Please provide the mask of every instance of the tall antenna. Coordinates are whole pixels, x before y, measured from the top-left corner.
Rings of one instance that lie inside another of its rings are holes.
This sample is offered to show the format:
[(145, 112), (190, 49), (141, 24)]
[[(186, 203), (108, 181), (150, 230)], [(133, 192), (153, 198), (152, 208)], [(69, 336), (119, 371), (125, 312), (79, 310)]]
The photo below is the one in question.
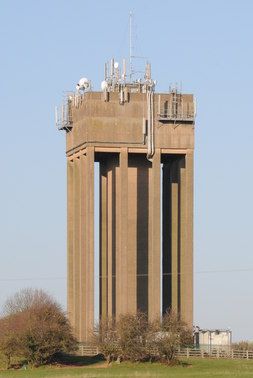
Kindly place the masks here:
[(131, 83), (133, 71), (132, 60), (133, 55), (132, 52), (132, 23), (133, 13), (134, 12), (130, 11), (129, 18), (129, 59), (130, 75), (130, 81)]

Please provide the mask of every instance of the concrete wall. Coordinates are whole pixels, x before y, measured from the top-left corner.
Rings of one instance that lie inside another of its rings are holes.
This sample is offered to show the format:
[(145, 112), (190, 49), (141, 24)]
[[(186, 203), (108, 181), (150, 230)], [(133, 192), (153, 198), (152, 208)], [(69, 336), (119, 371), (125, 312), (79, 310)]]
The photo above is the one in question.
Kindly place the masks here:
[[(72, 115), (74, 126), (72, 131), (67, 134), (67, 155), (70, 155), (89, 144), (105, 147), (117, 147), (121, 148), (122, 146), (131, 147), (145, 148), (143, 132), (143, 118), (147, 118), (147, 101), (146, 94), (142, 93), (131, 94), (129, 101), (123, 105), (119, 105), (118, 93), (110, 93), (110, 99), (106, 103), (101, 92), (87, 92), (83, 97), (78, 108), (72, 106)], [(154, 94), (155, 133), (156, 147), (165, 149), (169, 148), (174, 149), (194, 149), (194, 135), (192, 123), (188, 124), (178, 122), (174, 123), (165, 123), (158, 121), (157, 115), (160, 113), (162, 105), (165, 101), (171, 102), (170, 98), (171, 94), (163, 95)], [(193, 95), (182, 95), (184, 107), (191, 109), (191, 115), (193, 110)]]
[[(118, 93), (109, 93), (109, 101), (105, 101), (104, 93), (90, 92), (83, 95), (78, 106), (70, 105), (73, 122), (71, 131), (67, 132), (68, 196), (68, 313), (77, 337), (81, 341), (88, 341), (94, 325), (94, 160), (100, 162), (100, 301), (100, 317), (117, 316), (125, 312), (147, 311), (150, 320), (161, 317), (161, 306), (163, 313), (172, 307), (188, 324), (192, 326), (193, 308), (193, 150), (194, 146), (193, 99), (192, 95), (182, 95), (179, 115), (184, 113), (184, 117), (176, 122), (167, 117), (169, 112), (173, 111), (173, 99), (171, 94), (154, 94), (154, 139), (155, 151), (152, 161), (147, 160), (147, 136), (143, 127), (147, 117), (147, 99), (145, 93), (131, 93), (124, 104), (120, 106)], [(161, 296), (161, 274), (163, 295)], [(163, 261), (161, 270), (161, 252)]]

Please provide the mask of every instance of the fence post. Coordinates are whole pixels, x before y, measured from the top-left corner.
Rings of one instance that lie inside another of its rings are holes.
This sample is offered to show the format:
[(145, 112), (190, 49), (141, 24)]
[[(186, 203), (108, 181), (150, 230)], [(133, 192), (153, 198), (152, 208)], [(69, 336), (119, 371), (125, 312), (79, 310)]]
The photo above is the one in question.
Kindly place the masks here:
[(232, 348), (231, 350), (231, 357), (233, 360), (234, 356), (234, 352)]
[(218, 360), (219, 358), (219, 348), (217, 348), (216, 357)]
[(189, 348), (186, 349), (187, 355), (187, 360), (189, 357)]
[(247, 349), (246, 354), (247, 361), (249, 358), (249, 351)]
[(201, 348), (201, 357), (204, 358), (204, 352)]

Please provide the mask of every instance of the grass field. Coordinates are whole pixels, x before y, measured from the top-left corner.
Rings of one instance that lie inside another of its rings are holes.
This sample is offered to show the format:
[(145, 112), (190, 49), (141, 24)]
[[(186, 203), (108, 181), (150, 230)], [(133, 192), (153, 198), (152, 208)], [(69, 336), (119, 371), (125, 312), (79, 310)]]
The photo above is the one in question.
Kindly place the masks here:
[(105, 363), (101, 362), (89, 365), (86, 367), (46, 367), (28, 370), (18, 370), (0, 371), (0, 378), (14, 378), (18, 377), (23, 378), (50, 378), (59, 377), (64, 378), (109, 377), (163, 377), (176, 378), (181, 377), (196, 378), (201, 377), (206, 378), (241, 377), (253, 377), (253, 361), (241, 360), (208, 360), (195, 359), (188, 361), (182, 366), (168, 367), (160, 364), (142, 363), (137, 364), (123, 363), (119, 365), (117, 364), (107, 367)]

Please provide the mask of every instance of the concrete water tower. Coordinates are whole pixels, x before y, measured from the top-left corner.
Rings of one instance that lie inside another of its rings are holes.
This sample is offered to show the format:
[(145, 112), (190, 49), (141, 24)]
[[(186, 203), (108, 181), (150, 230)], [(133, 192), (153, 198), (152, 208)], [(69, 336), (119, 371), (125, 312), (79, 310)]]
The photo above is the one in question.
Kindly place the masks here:
[[(193, 309), (193, 165), (195, 108), (193, 94), (181, 94), (176, 88), (164, 93), (155, 93), (155, 84), (151, 77), (150, 65), (147, 65), (144, 80), (128, 81), (124, 67), (121, 75), (118, 65), (112, 59), (109, 72), (106, 65), (104, 80), (100, 91), (91, 91), (91, 84), (86, 78), (81, 79), (77, 87), (77, 92), (69, 95), (60, 115), (56, 117), (59, 128), (66, 130), (68, 235), (68, 314), (79, 341), (88, 341), (90, 331), (94, 325), (94, 297), (99, 294), (99, 313), (101, 317), (116, 316), (128, 312), (145, 311), (150, 319), (157, 318), (168, 309), (172, 308), (190, 325), (192, 325)], [(99, 225), (99, 280), (100, 284), (99, 293), (94, 293), (94, 208), (94, 162), (99, 162)]]

